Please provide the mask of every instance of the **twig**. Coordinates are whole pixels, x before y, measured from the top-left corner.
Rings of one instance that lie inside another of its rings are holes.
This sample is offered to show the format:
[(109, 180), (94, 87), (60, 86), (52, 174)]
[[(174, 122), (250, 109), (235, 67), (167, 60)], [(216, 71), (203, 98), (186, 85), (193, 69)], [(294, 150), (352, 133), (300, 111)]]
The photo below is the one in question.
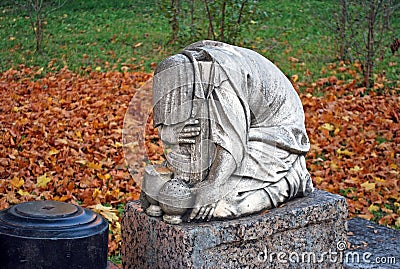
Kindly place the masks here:
[(214, 28), (212, 22), (212, 17), (208, 4), (207, 0), (204, 0), (205, 5), (208, 17), (209, 22), (209, 26), (208, 37), (210, 37), (210, 32), (212, 33), (213, 37), (214, 40), (215, 38)]

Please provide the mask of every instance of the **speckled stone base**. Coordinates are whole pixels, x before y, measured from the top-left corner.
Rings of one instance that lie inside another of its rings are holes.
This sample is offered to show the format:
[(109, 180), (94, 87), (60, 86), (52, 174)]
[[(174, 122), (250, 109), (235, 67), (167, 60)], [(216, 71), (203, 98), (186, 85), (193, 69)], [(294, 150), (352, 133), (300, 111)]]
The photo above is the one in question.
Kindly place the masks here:
[(282, 207), (274, 209), (264, 213), (234, 220), (220, 221), (214, 221), (203, 223), (184, 223), (180, 225), (170, 225), (163, 222), (161, 218), (149, 217), (142, 210), (138, 201), (128, 203), (126, 207), (122, 222), (122, 245), (123, 265), (125, 269), (166, 268), (342, 268), (342, 251), (346, 243), (346, 230), (347, 204), (343, 197), (318, 190), (308, 197), (296, 199), (287, 203)]

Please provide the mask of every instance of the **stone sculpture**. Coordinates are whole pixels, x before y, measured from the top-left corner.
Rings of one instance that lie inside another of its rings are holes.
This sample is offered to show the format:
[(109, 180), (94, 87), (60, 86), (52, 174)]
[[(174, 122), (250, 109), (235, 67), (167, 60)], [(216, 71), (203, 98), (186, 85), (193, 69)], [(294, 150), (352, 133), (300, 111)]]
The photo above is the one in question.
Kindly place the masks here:
[(304, 124), (304, 112), (299, 98), (290, 82), (276, 66), (259, 54), (251, 50), (219, 42), (205, 40), (190, 45), (181, 52), (162, 61), (157, 67), (153, 81), (153, 104), (154, 126), (159, 128), (160, 137), (166, 151), (166, 162), (161, 165), (150, 165), (146, 167), (142, 190), (142, 204), (150, 216), (162, 216), (167, 223), (177, 224), (187, 221), (234, 218), (251, 214), (275, 207), (295, 197), (308, 196), (313, 190), (312, 182), (305, 164), (305, 155), (310, 147)]

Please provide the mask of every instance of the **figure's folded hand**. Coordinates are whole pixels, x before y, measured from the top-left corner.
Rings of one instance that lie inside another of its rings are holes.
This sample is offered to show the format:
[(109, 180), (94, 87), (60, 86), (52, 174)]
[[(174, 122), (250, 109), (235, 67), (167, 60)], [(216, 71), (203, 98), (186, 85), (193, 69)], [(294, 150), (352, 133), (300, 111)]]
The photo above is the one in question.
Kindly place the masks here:
[(195, 119), (190, 119), (190, 120), (186, 122), (184, 127), (180, 130), (178, 138), (178, 142), (183, 144), (187, 143), (189, 144), (193, 144), (197, 141), (195, 139), (200, 133), (201, 129), (199, 125), (199, 121)]
[(209, 220), (212, 218), (216, 205), (217, 204), (213, 203), (211, 204), (193, 208), (191, 213), (189, 217), (190, 220), (195, 220), (193, 219), (200, 220)]

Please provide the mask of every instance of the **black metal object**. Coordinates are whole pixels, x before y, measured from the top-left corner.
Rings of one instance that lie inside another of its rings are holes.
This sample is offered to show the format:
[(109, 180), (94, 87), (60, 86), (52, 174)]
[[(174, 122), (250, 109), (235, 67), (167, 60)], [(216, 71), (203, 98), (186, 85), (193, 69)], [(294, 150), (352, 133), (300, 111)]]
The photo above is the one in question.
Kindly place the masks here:
[(75, 205), (53, 201), (34, 201), (16, 205), (0, 212), (0, 269), (102, 269), (107, 268), (108, 228), (108, 223), (99, 215), (89, 210)]

